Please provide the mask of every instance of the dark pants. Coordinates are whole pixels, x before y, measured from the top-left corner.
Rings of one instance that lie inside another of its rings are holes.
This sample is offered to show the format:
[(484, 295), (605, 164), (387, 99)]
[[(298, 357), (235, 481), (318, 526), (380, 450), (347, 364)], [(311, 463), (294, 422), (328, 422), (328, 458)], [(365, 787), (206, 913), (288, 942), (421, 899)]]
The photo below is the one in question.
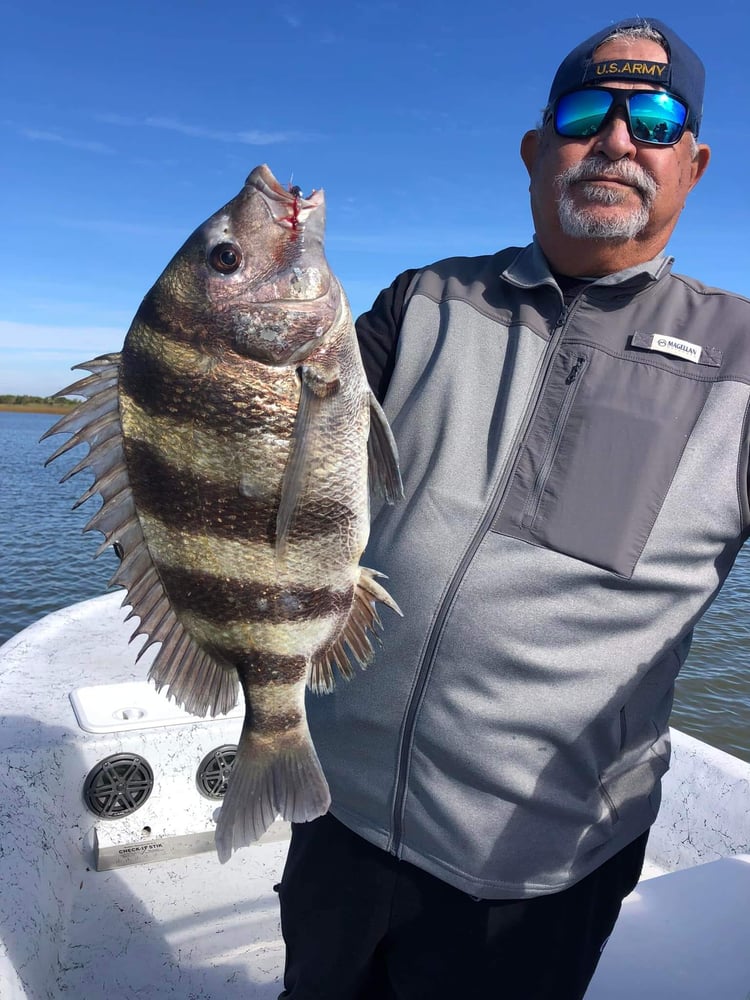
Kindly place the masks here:
[(312, 822), (293, 826), (292, 840), (280, 888), (282, 930), (287, 948), (283, 998), (294, 1000), (465, 1000), (476, 997), (498, 1000), (581, 1000), (620, 910), (622, 899), (635, 887), (643, 864), (647, 832), (583, 880), (563, 891), (524, 900), (477, 900), (404, 861), (400, 861), (357, 836), (332, 817), (325, 816)]

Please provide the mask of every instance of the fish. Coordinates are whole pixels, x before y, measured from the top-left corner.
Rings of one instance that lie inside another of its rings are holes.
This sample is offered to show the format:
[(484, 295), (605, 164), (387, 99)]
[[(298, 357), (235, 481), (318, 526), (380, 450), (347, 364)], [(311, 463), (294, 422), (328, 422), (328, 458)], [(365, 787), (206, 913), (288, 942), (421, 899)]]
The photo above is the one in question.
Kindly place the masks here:
[(142, 300), (120, 350), (73, 367), (90, 373), (59, 392), (84, 398), (43, 436), (70, 435), (46, 463), (83, 443), (88, 453), (60, 480), (89, 469), (95, 479), (74, 506), (99, 495), (103, 503), (83, 529), (104, 535), (96, 556), (112, 545), (120, 560), (109, 585), (126, 589), (122, 604), (140, 621), (131, 638), (147, 637), (137, 656), (159, 643), (148, 677), (160, 692), (198, 716), (227, 714), (244, 696), (245, 714), (236, 755), (217, 822), (215, 842), (220, 862), (260, 837), (278, 816), (299, 824), (327, 812), (331, 795), (310, 735), (305, 712), (305, 689), (323, 694), (371, 663), (382, 624), (378, 604), (402, 615), (376, 570), (359, 565), (369, 535), (371, 494), (393, 503), (404, 496), (397, 449), (387, 418), (368, 385), (345, 292), (328, 265), (324, 252), (325, 196), (321, 188), (304, 197), (301, 188), (281, 185), (265, 163), (252, 170), (241, 191), (192, 233)]

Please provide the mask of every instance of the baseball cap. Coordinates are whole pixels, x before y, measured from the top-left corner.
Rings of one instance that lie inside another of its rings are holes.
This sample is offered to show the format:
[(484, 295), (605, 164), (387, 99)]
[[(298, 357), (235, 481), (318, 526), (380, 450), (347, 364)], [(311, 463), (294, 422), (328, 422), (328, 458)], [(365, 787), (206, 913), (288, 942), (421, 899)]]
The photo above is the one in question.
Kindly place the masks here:
[[(548, 106), (552, 106), (562, 95), (586, 85), (606, 86), (609, 80), (632, 80), (654, 84), (664, 88), (684, 101), (688, 108), (689, 116), (687, 126), (697, 138), (702, 115), (705, 80), (705, 69), (699, 57), (672, 29), (659, 20), (648, 17), (636, 17), (622, 20), (599, 31), (572, 50), (560, 65), (553, 80), (548, 99)], [(624, 28), (641, 27), (649, 25), (662, 36), (669, 63), (646, 60), (617, 59), (593, 62), (593, 52), (615, 32)]]

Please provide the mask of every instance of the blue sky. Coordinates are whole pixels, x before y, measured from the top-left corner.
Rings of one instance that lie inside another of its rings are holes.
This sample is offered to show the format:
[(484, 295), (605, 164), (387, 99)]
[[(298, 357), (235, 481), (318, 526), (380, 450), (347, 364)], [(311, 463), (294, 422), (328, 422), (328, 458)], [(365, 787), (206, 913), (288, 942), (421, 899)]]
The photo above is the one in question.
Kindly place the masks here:
[(651, 3), (644, 9), (579, 1), (568, 5), (536, 0), (509, 5), (481, 0), (463, 5), (441, 0), (243, 4), (191, 0), (6, 4), (0, 64), (3, 225), (0, 267), (0, 393), (51, 394), (72, 380), (71, 365), (119, 348), (140, 300), (188, 234), (239, 190), (252, 167), (266, 161), (281, 181), (292, 180), (306, 191), (325, 187), (328, 209), (327, 256), (359, 313), (400, 270), (448, 255), (481, 253), (528, 242), (532, 232), (525, 172), (518, 156), (519, 138), (536, 123), (555, 69), (569, 49), (604, 24), (636, 13), (668, 21), (703, 57), (708, 76), (702, 139), (713, 147), (710, 169), (690, 199), (670, 246), (677, 270), (750, 296), (748, 165), (750, 154), (747, 54), (750, 14), (746, 0), (726, 0), (714, 8), (694, 0)]

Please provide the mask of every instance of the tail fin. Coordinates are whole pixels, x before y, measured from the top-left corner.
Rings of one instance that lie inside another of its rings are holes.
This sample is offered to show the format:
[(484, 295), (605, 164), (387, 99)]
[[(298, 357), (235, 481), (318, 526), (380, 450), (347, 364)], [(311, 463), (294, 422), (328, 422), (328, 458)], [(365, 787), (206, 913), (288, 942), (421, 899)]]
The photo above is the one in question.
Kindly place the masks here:
[(274, 745), (247, 726), (243, 728), (237, 753), (218, 820), (215, 841), (219, 860), (222, 864), (229, 860), (233, 851), (258, 840), (278, 815), (292, 822), (305, 822), (324, 814), (330, 805), (330, 793), (304, 719), (298, 728), (288, 734), (284, 743)]

